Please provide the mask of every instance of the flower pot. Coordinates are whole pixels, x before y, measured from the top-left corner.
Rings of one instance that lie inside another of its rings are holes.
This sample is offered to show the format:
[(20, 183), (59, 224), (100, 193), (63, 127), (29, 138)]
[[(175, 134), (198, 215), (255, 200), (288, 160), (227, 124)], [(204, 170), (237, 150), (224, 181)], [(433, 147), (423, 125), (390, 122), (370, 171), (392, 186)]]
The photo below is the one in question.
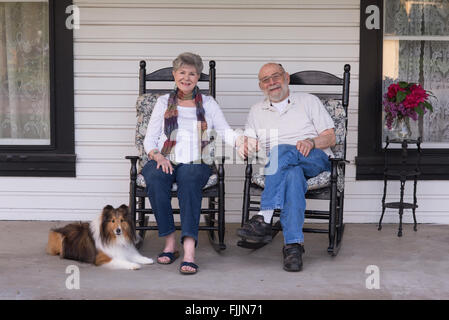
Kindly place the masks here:
[(398, 118), (400, 117), (396, 118), (393, 124), (391, 138), (395, 138), (401, 140), (410, 139), (410, 138), (412, 134), (410, 126), (410, 118), (406, 117), (404, 117)]

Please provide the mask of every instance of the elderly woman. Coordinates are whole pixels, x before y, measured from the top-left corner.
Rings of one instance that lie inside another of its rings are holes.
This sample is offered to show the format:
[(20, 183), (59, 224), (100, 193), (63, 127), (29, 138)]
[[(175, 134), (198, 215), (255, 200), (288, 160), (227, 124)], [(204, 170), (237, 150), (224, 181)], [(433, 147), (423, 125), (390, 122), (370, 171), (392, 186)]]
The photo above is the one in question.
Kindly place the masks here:
[(144, 146), (150, 160), (145, 166), (142, 171), (147, 187), (147, 192), (158, 224), (160, 237), (165, 237), (165, 246), (162, 253), (158, 257), (157, 262), (161, 264), (170, 264), (180, 255), (176, 249), (175, 230), (170, 193), (173, 183), (177, 182), (181, 222), (181, 241), (184, 251), (184, 257), (179, 269), (182, 274), (193, 274), (197, 272), (198, 267), (194, 262), (198, 236), (198, 230), (202, 198), (202, 189), (206, 184), (211, 173), (211, 167), (202, 161), (202, 154), (207, 153), (206, 149), (209, 142), (208, 133), (214, 128), (224, 139), (226, 143), (235, 146), (236, 141), (241, 141), (241, 137), (237, 140), (237, 134), (229, 127), (219, 106), (213, 97), (202, 95), (197, 86), (203, 67), (201, 56), (191, 53), (182, 53), (173, 62), (173, 74), (176, 87), (173, 92), (159, 97), (155, 105), (148, 127), (144, 142)]

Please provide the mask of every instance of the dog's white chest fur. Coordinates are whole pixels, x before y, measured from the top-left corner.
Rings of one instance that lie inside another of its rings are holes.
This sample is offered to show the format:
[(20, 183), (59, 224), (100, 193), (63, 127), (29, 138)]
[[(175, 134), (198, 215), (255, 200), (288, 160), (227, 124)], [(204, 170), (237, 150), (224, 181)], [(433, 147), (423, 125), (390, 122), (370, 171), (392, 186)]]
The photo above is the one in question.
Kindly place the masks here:
[(101, 221), (101, 217), (98, 217), (90, 223), (90, 227), (95, 243), (97, 250), (102, 252), (111, 258), (111, 261), (103, 265), (106, 267), (114, 269), (134, 269), (132, 270), (140, 269), (140, 264), (152, 264), (155, 262), (151, 259), (143, 256), (138, 252), (133, 243), (132, 243), (122, 234), (114, 236), (116, 237), (108, 244), (104, 244), (100, 234)]

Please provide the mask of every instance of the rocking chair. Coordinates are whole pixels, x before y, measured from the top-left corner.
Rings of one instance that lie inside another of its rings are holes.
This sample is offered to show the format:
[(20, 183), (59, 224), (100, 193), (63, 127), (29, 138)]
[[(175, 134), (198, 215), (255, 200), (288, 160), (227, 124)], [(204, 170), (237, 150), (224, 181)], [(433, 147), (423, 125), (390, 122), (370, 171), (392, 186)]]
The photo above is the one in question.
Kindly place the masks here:
[[(329, 204), (329, 210), (305, 210), (305, 218), (320, 219), (328, 220), (328, 228), (303, 228), (303, 232), (322, 233), (327, 233), (329, 238), (328, 253), (333, 256), (337, 255), (341, 246), (344, 229), (343, 217), (345, 164), (349, 163), (346, 158), (347, 109), (349, 101), (350, 65), (345, 64), (343, 78), (339, 78), (332, 74), (320, 71), (302, 71), (290, 75), (290, 86), (302, 85), (325, 86), (341, 86), (342, 94), (322, 93), (313, 93), (321, 100), (334, 121), (336, 138), (336, 145), (332, 149), (334, 157), (329, 159), (331, 166), (331, 171), (326, 171), (307, 180), (308, 190), (306, 194), (306, 199), (326, 200)], [(260, 199), (264, 186), (264, 176), (253, 172), (252, 164), (247, 161), (245, 173), (244, 194), (241, 226), (249, 220), (249, 211), (260, 211), (260, 200), (254, 198)], [(239, 240), (237, 245), (245, 248), (258, 249), (268, 243), (262, 242), (252, 242), (247, 239)], [(282, 229), (279, 219), (273, 226), (272, 238)], [(276, 209), (273, 217), (280, 217), (280, 210)]]
[[(131, 160), (129, 202), (129, 207), (136, 223), (135, 230), (139, 232), (140, 240), (136, 246), (140, 247), (145, 236), (146, 231), (153, 230), (158, 230), (158, 225), (149, 225), (148, 214), (153, 214), (153, 209), (145, 207), (145, 199), (148, 197), (146, 191), (146, 184), (144, 179), (140, 172), (149, 159), (144, 149), (143, 143), (149, 120), (158, 97), (171, 91), (170, 89), (146, 89), (147, 82), (152, 84), (155, 82), (169, 82), (172, 89), (174, 81), (171, 67), (160, 69), (148, 74), (146, 72), (146, 61), (140, 61), (139, 82), (139, 96), (136, 103), (137, 119), (135, 143), (139, 154), (138, 156), (128, 156), (125, 158)], [(201, 213), (205, 218), (205, 224), (200, 224), (199, 229), (207, 231), (209, 239), (214, 249), (218, 252), (227, 248), (224, 242), (225, 228), (225, 205), (224, 196), (225, 192), (224, 177), (224, 157), (214, 158), (213, 137), (211, 137), (211, 157), (215, 161), (212, 165), (212, 173), (206, 185), (203, 189), (203, 198), (208, 198), (208, 208), (201, 208)], [(202, 73), (198, 82), (208, 82), (208, 89), (200, 89), (201, 93), (210, 95), (215, 98), (215, 61), (209, 61), (209, 74)], [(175, 182), (172, 187), (171, 196), (177, 198), (177, 186)], [(179, 214), (180, 209), (173, 209), (173, 214)], [(181, 229), (180, 224), (175, 225), (177, 231)]]

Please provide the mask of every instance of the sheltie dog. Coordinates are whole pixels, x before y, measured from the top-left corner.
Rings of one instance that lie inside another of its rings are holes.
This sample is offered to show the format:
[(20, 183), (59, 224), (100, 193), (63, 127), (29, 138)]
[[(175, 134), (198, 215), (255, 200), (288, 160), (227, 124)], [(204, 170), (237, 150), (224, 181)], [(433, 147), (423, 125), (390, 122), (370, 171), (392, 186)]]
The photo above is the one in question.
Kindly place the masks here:
[(103, 209), (101, 214), (90, 223), (82, 222), (69, 224), (64, 227), (50, 230), (46, 250), (49, 255), (60, 255), (61, 258), (70, 259), (93, 264), (98, 266), (102, 265), (112, 269), (126, 269), (135, 270), (140, 269), (141, 264), (153, 264), (153, 260), (143, 256), (138, 252), (134, 245), (136, 238), (135, 232), (133, 230), (133, 223), (128, 206), (123, 205), (115, 209), (111, 205), (107, 205)]

